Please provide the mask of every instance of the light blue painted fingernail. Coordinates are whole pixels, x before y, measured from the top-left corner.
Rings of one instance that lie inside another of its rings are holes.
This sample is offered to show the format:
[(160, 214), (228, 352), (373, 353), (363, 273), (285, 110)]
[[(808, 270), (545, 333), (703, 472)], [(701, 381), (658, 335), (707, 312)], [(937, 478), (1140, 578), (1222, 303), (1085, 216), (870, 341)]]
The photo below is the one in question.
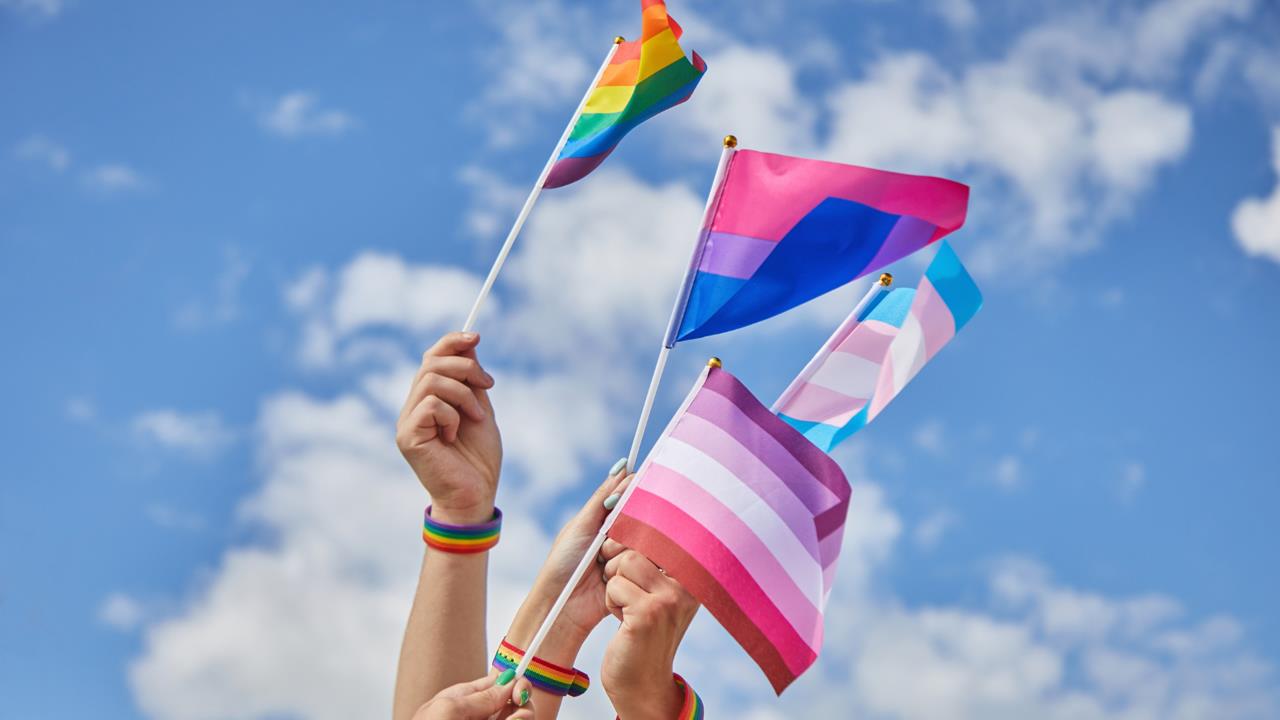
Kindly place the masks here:
[(611, 469), (608, 476), (612, 476), (617, 474), (625, 468), (627, 464), (627, 459), (628, 458), (624, 457), (619, 459)]
[(608, 511), (613, 510), (621, 499), (622, 495), (621, 493), (616, 493), (606, 498), (603, 502), (603, 507)]

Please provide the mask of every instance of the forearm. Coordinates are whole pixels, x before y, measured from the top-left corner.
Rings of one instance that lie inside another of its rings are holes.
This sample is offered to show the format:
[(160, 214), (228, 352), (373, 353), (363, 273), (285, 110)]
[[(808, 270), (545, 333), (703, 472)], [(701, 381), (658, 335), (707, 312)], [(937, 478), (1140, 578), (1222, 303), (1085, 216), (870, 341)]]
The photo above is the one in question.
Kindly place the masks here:
[[(515, 616), (506, 636), (508, 642), (528, 652), (533, 638), (554, 602), (553, 588), (543, 588), (539, 582), (528, 596)], [(535, 654), (539, 659), (567, 668), (574, 667), (579, 650), (589, 634), (589, 630), (575, 627), (562, 616), (554, 625)], [(538, 720), (555, 719), (565, 697), (547, 692), (534, 685), (532, 697)]]
[[(487, 651), (485, 636), (485, 618), (488, 554), (451, 554), (427, 547), (422, 565), (419, 580), (401, 649), (395, 688), (393, 716), (394, 720), (409, 720), (419, 707), (444, 688), (486, 675)], [(470, 522), (474, 520), (439, 517), (445, 521)]]

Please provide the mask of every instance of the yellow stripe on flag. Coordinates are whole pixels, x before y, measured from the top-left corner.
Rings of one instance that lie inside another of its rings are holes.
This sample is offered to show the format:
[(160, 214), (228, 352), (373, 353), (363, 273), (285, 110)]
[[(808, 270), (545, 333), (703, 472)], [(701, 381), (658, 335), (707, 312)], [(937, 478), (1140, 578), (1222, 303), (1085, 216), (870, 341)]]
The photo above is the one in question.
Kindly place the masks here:
[(584, 109), (584, 114), (611, 114), (620, 112), (626, 108), (635, 90), (635, 86), (604, 86), (595, 88), (592, 92)]
[(641, 64), (637, 84), (643, 81), (675, 62), (685, 59), (684, 52), (679, 45), (672, 31), (667, 29), (644, 42), (641, 52)]

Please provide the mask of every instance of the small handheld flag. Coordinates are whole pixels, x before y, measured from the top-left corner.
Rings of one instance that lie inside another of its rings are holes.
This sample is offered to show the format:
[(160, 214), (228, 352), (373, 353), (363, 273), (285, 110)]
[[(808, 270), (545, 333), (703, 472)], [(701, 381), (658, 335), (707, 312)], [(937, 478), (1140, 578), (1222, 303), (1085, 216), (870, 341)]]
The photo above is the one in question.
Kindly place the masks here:
[(823, 614), (833, 581), (851, 494), (847, 479), (833, 460), (763, 406), (741, 382), (715, 364), (709, 365), (647, 459), (606, 527), (611, 538), (642, 553), (678, 581), (702, 603), (756, 661), (779, 694), (816, 660), (823, 638)]
[(621, 43), (591, 92), (584, 108), (545, 183), (545, 188), (557, 188), (577, 181), (598, 167), (628, 132), (646, 120), (688, 99), (706, 71), (706, 64), (696, 52), (688, 59), (678, 42), (682, 32), (680, 26), (668, 15), (664, 0), (642, 0), (642, 37), (638, 40)]
[(687, 100), (706, 70), (706, 65), (695, 52), (692, 60), (686, 58), (678, 43), (682, 29), (667, 14), (664, 0), (642, 0), (643, 35), (639, 41), (627, 42), (621, 37), (616, 38), (537, 179), (500, 249), (463, 325), (463, 332), (472, 330), (504, 264), (543, 189), (560, 187), (579, 180), (597, 167), (632, 128), (662, 111)]
[(878, 297), (872, 306), (849, 317), (774, 404), (777, 415), (822, 449), (828, 452), (874, 419), (936, 353), (954, 337), (982, 307), (982, 294), (949, 244), (943, 241), (917, 288), (898, 288)]
[(855, 166), (740, 149), (732, 155), (704, 227), (664, 344), (671, 348), (676, 342), (731, 331), (777, 315), (911, 254), (964, 225), (969, 187), (946, 179), (902, 174)]

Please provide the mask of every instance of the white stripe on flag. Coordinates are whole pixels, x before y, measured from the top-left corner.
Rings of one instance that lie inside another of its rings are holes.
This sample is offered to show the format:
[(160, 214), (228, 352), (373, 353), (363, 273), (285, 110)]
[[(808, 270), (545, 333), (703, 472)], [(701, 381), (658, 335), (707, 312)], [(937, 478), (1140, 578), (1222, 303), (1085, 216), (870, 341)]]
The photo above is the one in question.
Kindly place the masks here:
[(853, 398), (870, 398), (874, 392), (881, 364), (859, 356), (837, 350), (831, 353), (809, 378), (807, 382)]
[[(780, 564), (816, 609), (822, 607), (823, 587), (821, 567), (803, 546), (780, 516), (749, 487), (716, 461), (696, 448), (674, 437), (667, 437), (657, 447), (652, 461), (679, 473), (701, 487), (744, 521), (773, 553)], [(772, 477), (782, 492), (790, 492), (765, 464), (752, 456), (761, 474)], [(816, 529), (811, 528), (813, 532), (816, 540)]]

